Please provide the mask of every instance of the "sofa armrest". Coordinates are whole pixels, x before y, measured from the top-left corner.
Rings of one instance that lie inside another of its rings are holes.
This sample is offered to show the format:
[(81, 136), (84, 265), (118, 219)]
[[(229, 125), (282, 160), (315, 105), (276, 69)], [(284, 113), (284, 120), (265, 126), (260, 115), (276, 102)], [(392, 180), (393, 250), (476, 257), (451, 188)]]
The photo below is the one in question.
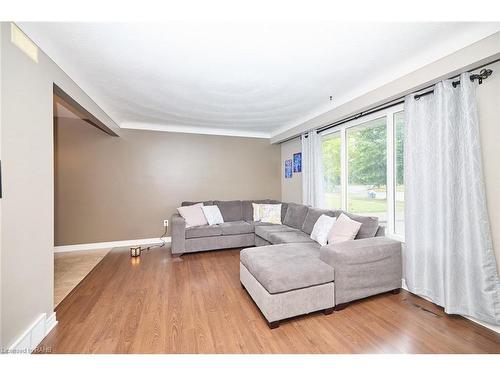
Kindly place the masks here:
[(177, 213), (172, 215), (171, 222), (172, 227), (171, 232), (171, 248), (172, 254), (181, 254), (185, 252), (185, 243), (186, 221), (182, 216)]
[(396, 289), (401, 287), (402, 273), (401, 243), (386, 237), (373, 237), (362, 239), (342, 242), (325, 246), (320, 249), (320, 259), (334, 268), (335, 302), (339, 304)]

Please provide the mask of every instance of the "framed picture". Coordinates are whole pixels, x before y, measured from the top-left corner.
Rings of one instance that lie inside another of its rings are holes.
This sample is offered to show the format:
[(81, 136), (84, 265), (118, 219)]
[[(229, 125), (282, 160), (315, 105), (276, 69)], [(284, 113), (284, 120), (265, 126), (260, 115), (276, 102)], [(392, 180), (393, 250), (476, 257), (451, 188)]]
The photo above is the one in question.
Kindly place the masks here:
[(285, 160), (285, 178), (292, 178), (292, 159), (287, 159), (289, 160)]
[(299, 153), (297, 153), (293, 154), (293, 172), (296, 173), (300, 173), (302, 168), (302, 156), (301, 152)]

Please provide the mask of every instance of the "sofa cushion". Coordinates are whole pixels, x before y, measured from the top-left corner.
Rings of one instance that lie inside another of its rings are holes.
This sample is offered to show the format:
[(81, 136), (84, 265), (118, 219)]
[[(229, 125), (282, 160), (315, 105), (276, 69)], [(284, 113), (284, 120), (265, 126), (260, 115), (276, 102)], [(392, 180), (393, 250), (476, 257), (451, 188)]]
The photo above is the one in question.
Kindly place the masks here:
[(199, 203), (203, 203), (204, 206), (209, 206), (214, 205), (214, 201), (202, 201), (204, 202), (199, 201), (197, 202), (186, 201), (182, 202), (181, 206), (190, 206)]
[(324, 214), (331, 217), (335, 217), (335, 211), (315, 208), (309, 207), (307, 213), (306, 217), (302, 226), (302, 231), (308, 234), (311, 234), (315, 224), (320, 216)]
[(295, 231), (300, 232), (296, 229), (292, 228), (285, 225), (258, 225), (260, 226), (255, 226), (255, 234), (260, 237), (270, 242), (270, 238), (271, 234), (279, 232), (291, 232)]
[(378, 230), (378, 221), (379, 221), (377, 217), (367, 216), (358, 215), (342, 211), (340, 211), (349, 217), (349, 218), (362, 224), (355, 238), (356, 239), (370, 238), (375, 236)]
[(296, 231), (276, 232), (270, 233), (268, 241), (274, 244), (299, 243), (313, 243), (319, 248), (319, 244), (310, 238), (310, 236), (301, 231), (297, 230)]
[(274, 226), (275, 224), (265, 222), (257, 221), (247, 221), (247, 222), (255, 227), (260, 226)]
[(243, 220), (242, 209), (242, 202), (239, 200), (232, 201), (213, 201), (219, 208), (223, 216), (224, 222), (239, 221)]
[(251, 224), (244, 221), (237, 221), (233, 222), (226, 222), (218, 225), (222, 230), (222, 234), (225, 235), (232, 235), (239, 234), (254, 233), (254, 226)]
[(243, 220), (248, 221), (253, 221), (253, 208), (252, 203), (261, 204), (266, 203), (269, 201), (267, 200), (246, 200), (242, 201), (242, 210)]
[(198, 226), (187, 228), (185, 234), (185, 239), (192, 238), (208, 237), (215, 236), (219, 236), (223, 234), (222, 231), (222, 227), (221, 229), (219, 225), (200, 225), (202, 226)]
[(240, 261), (262, 286), (270, 293), (280, 293), (327, 283), (334, 281), (334, 269), (319, 259), (319, 248), (311, 244), (284, 244), (282, 245), (265, 246), (245, 249), (240, 252)]
[(293, 203), (289, 203), (283, 223), (284, 224), (297, 229), (301, 229), (308, 211), (308, 207), (304, 205)]

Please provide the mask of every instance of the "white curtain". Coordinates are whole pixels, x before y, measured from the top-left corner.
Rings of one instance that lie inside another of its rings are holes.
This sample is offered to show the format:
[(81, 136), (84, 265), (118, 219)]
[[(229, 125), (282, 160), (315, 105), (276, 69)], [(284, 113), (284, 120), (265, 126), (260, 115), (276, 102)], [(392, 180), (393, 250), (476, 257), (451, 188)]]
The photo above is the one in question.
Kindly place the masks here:
[(324, 207), (323, 180), (322, 152), (321, 149), (321, 136), (314, 130), (305, 135), (302, 135), (301, 139), (302, 143), (302, 156), (303, 190), (303, 204), (309, 205), (315, 207)]
[(451, 81), (440, 82), (434, 88), (434, 93), (417, 99), (411, 94), (405, 100), (406, 125), (405, 130), (405, 232), (406, 250), (405, 279), (410, 291), (428, 298), (445, 309), (446, 313), (466, 315), (488, 323), (500, 324), (500, 286), (493, 249), (484, 188), (475, 86), (467, 72), (460, 77), (461, 84), (454, 89)]

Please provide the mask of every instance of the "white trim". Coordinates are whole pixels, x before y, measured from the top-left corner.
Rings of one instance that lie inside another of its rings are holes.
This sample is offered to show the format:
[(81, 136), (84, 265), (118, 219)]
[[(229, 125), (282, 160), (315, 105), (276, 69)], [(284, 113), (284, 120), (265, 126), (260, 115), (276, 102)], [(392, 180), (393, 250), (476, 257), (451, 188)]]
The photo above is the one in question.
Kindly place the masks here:
[(54, 311), (48, 318), (46, 313), (41, 314), (25, 331), (9, 348), (9, 353), (16, 354), (29, 354), (35, 350), (41, 342), (57, 324), (56, 314)]
[(386, 190), (387, 212), (387, 227), (388, 233), (392, 235), (395, 234), (395, 188), (396, 188), (394, 176), (395, 176), (395, 160), (394, 156), (395, 154), (394, 129), (394, 115), (396, 112), (387, 113), (386, 118), (386, 178)]
[[(478, 324), (484, 327), (497, 333), (500, 333), (500, 325), (494, 325), (487, 323), (482, 322), (471, 317), (461, 315), (461, 316)], [(408, 287), (404, 278), (402, 280), (402, 288), (407, 291), (411, 293), (408, 288)], [(436, 304), (434, 302), (427, 298), (426, 297), (417, 295), (418, 296), (434, 304)]]
[[(148, 238), (144, 239), (127, 240), (119, 241), (103, 242), (95, 243), (77, 244), (73, 245), (55, 246), (54, 249), (54, 253), (68, 252), (73, 251), (84, 251), (100, 249), (131, 246), (160, 244), (161, 240), (158, 238)], [(171, 243), (171, 237), (163, 237), (162, 239), (167, 243)]]
[(340, 181), (341, 185), (341, 209), (347, 212), (347, 194), (348, 196), (347, 188), (348, 184), (347, 155), (347, 145), (346, 128), (340, 129), (341, 143), (341, 177)]
[(162, 124), (134, 122), (123, 122), (119, 124), (120, 128), (125, 129), (146, 130), (167, 132), (212, 135), (227, 136), (270, 139), (271, 134), (267, 132), (262, 132), (243, 130), (229, 129), (198, 126), (190, 126)]
[(53, 312), (51, 315), (46, 318), (45, 326), (46, 328), (46, 333), (48, 334), (58, 323), (57, 319), (56, 318), (56, 312)]

